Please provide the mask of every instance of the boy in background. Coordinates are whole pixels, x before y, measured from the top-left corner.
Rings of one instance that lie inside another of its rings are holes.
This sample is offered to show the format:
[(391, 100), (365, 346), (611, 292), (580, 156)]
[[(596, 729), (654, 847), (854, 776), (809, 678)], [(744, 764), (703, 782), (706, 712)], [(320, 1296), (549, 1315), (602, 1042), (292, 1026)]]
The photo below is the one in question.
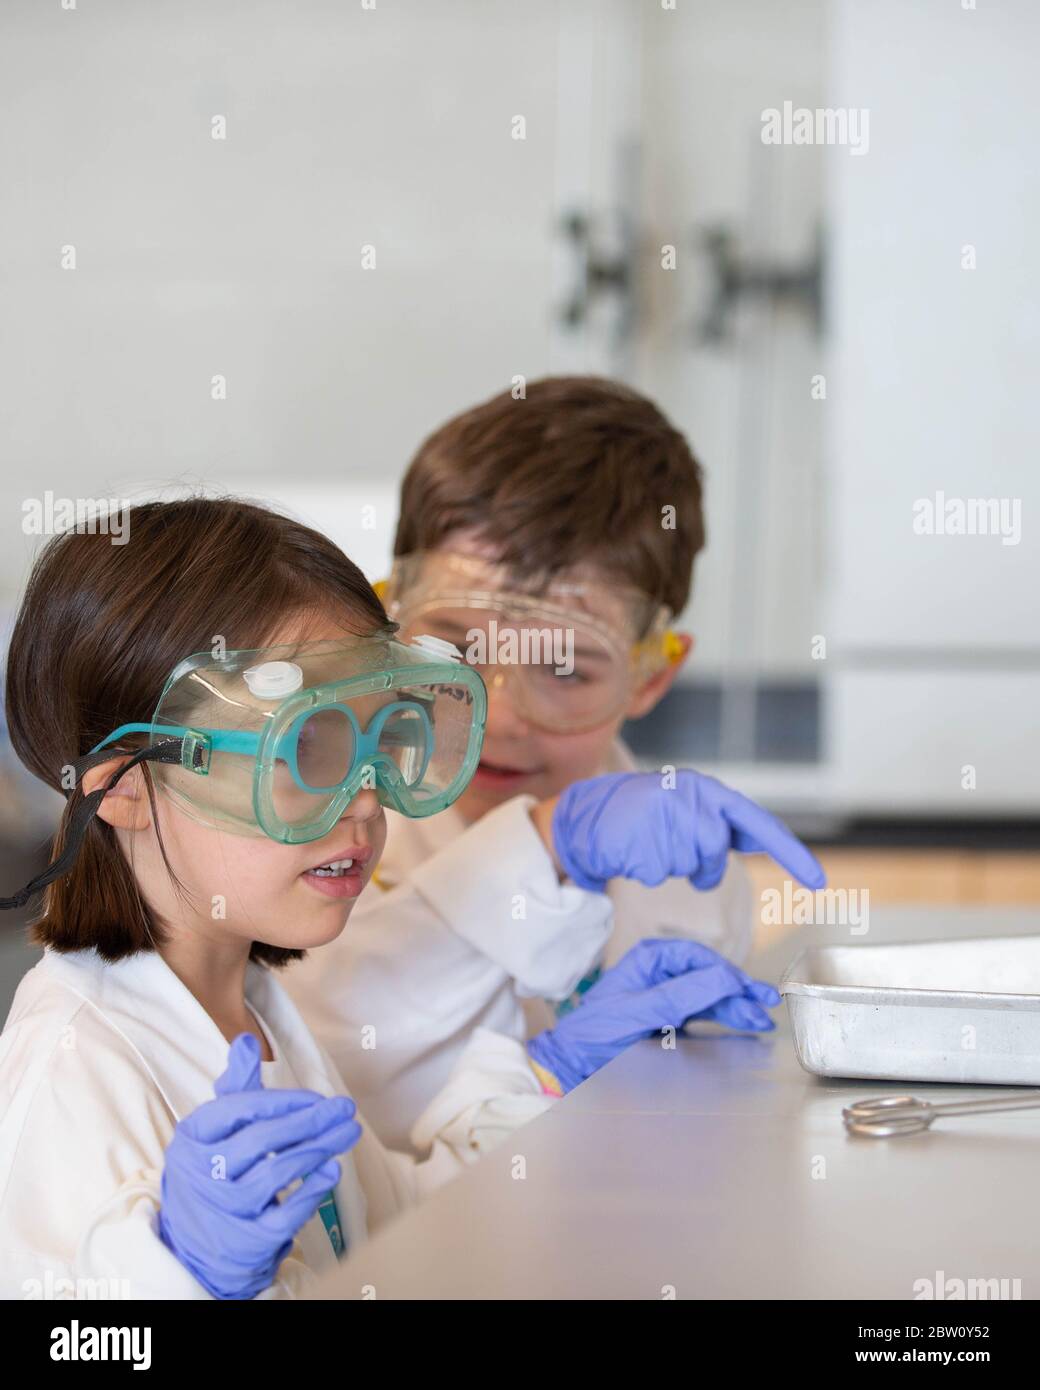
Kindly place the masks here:
[(358, 911), (337, 943), (287, 973), (288, 987), (385, 1143), (423, 1148), (427, 1136), (408, 1132), (430, 1097), (443, 1090), (455, 1061), (476, 1026), (520, 1037), (547, 1026), (642, 937), (692, 937), (739, 964), (749, 955), (754, 923), (748, 875), (730, 849), (768, 850), (810, 887), (823, 883), (818, 863), (779, 822), (723, 785), (687, 770), (638, 775), (620, 736), (623, 723), (647, 715), (666, 694), (692, 649), (693, 638), (671, 627), (688, 602), (696, 556), (705, 545), (701, 471), (684, 438), (650, 401), (622, 384), (595, 378), (548, 378), (528, 384), (524, 400), (505, 392), (447, 422), (422, 444), (403, 481), (393, 569), (383, 597), (405, 640), (438, 638), (480, 667), (488, 689), (488, 718), (481, 762), (469, 787), (452, 809), (429, 819), (409, 820), (389, 814), (389, 835), (378, 877), (384, 899)]

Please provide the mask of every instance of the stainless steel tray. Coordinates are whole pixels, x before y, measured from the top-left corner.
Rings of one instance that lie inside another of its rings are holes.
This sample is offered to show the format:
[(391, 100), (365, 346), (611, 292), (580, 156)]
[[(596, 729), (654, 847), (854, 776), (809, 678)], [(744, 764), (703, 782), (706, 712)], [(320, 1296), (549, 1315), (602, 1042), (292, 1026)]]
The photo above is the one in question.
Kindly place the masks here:
[(813, 947), (803, 952), (788, 968), (779, 984), (792, 1024), (797, 1058), (805, 1069), (817, 1075), (918, 1081), (1040, 1085), (1040, 935), (865, 946)]

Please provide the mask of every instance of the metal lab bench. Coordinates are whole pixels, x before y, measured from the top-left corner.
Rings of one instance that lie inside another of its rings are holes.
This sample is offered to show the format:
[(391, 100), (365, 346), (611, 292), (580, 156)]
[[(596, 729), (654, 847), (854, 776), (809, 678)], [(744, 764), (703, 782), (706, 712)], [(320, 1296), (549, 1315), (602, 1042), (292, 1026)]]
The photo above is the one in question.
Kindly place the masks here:
[[(1022, 1299), (1040, 1297), (1040, 1211), (1036, 1199), (1040, 1143), (1040, 1111), (975, 1116), (938, 1124), (929, 1133), (887, 1140), (848, 1137), (840, 1111), (850, 1100), (888, 1091), (960, 1099), (983, 1088), (821, 1080), (802, 1071), (795, 1060), (782, 1005), (778, 1032), (766, 1038), (720, 1034), (681, 1039), (673, 1052), (651, 1039), (633, 1047), (478, 1164), (364, 1244), (322, 1285), (320, 1297), (357, 1298), (368, 1285), (377, 1298), (662, 1299), (674, 1289), (675, 1298), (913, 1299), (916, 1280), (1020, 1279)], [(1040, 933), (1040, 914), (1022, 909), (875, 909), (866, 942)], [(812, 927), (794, 931), (753, 963), (755, 972), (773, 980), (805, 944), (850, 941), (847, 929)]]

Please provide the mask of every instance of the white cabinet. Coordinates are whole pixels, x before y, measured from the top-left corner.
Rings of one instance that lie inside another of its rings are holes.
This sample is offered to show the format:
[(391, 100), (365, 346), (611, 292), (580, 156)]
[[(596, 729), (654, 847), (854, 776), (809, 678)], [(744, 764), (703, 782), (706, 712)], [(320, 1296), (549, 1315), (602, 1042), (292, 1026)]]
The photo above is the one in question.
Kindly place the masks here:
[[(966, 10), (942, 0), (876, 0), (869, 5), (843, 0), (833, 6), (830, 104), (870, 109), (870, 153), (854, 159), (838, 148), (828, 152), (831, 366), (826, 425), (830, 746), (837, 796), (852, 809), (933, 811), (958, 816), (991, 810), (1034, 814), (1040, 801), (1040, 391), (1040, 288), (1034, 246), (1040, 187), (1034, 132), (1040, 9), (1030, 0)], [(971, 534), (920, 534), (913, 523), (937, 504), (955, 526), (958, 507), (982, 500)], [(977, 767), (977, 792), (961, 791), (960, 767)]]

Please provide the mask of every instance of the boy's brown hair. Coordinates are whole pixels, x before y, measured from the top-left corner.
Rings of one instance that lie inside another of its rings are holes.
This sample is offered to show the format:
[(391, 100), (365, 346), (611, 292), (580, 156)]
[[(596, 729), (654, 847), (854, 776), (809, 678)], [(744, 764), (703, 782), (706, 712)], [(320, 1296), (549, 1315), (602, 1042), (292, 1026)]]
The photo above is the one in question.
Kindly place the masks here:
[(402, 485), (401, 512), (393, 550), (399, 556), (444, 546), (454, 532), (471, 530), (495, 549), (497, 559), (526, 580), (545, 582), (561, 569), (591, 563), (679, 614), (688, 601), (695, 557), (705, 544), (701, 469), (685, 439), (650, 400), (625, 385), (597, 377), (548, 377), (527, 384), (526, 398), (516, 399), (509, 390), (452, 418), (425, 440), (412, 460)]

